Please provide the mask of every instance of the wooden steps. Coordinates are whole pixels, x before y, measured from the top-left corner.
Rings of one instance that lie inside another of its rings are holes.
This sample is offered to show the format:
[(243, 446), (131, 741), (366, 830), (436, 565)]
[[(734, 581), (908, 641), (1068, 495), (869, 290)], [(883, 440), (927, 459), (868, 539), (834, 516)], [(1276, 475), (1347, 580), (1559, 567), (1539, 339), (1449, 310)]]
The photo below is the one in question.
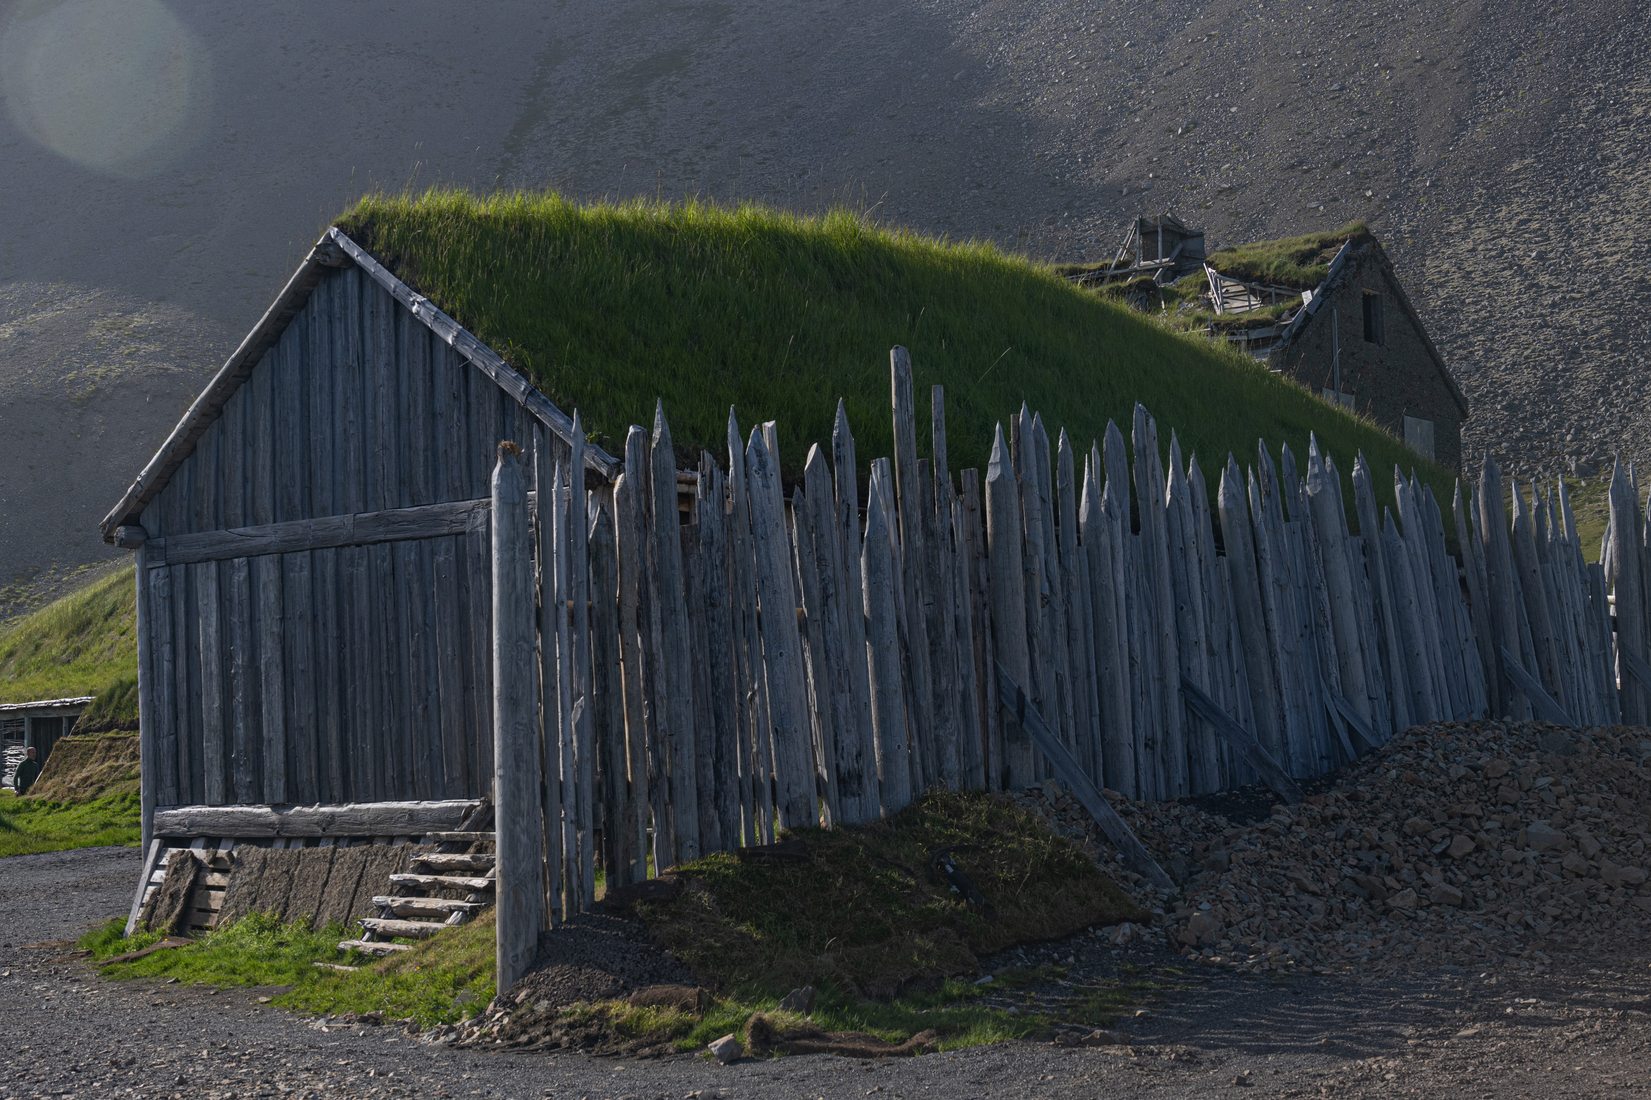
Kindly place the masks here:
[[(427, 834), (426, 841), (450, 850), (414, 854), (409, 861), (410, 871), (389, 875), (390, 892), (372, 897), (379, 915), (361, 919), (361, 938), (340, 942), (341, 951), (360, 951), (380, 956), (410, 949), (410, 944), (391, 941), (429, 939), (448, 927), (463, 923), (493, 903), (496, 884), (496, 859), (492, 851), (474, 849), (492, 846), (495, 834), (462, 827), (456, 830), (437, 830)], [(429, 896), (438, 893), (463, 894), (464, 898)]]
[(394, 918), (363, 918), (359, 922), (366, 931), (379, 936), (414, 939), (425, 939), (439, 932), (446, 925), (428, 921)]
[(390, 875), (391, 885), (401, 887), (438, 888), (468, 891), (474, 893), (491, 892), (496, 884), (493, 879), (484, 877), (440, 874), (425, 874), (407, 872)]
[(410, 945), (384, 941), (377, 941), (362, 939), (343, 940), (339, 945), (340, 951), (355, 951), (380, 957), (395, 953), (411, 950)]
[(446, 919), (456, 914), (470, 915), (486, 907), (486, 903), (438, 898), (391, 896), (379, 896), (372, 899), (375, 905), (397, 917), (421, 917)]
[(414, 866), (421, 866), (438, 872), (449, 871), (467, 871), (492, 872), (495, 867), (495, 857), (490, 853), (430, 853), (415, 856), (411, 859)]
[(470, 831), (459, 830), (433, 832), (426, 835), (425, 839), (427, 843), (440, 844), (493, 844), (495, 839), (495, 834), (490, 831)]

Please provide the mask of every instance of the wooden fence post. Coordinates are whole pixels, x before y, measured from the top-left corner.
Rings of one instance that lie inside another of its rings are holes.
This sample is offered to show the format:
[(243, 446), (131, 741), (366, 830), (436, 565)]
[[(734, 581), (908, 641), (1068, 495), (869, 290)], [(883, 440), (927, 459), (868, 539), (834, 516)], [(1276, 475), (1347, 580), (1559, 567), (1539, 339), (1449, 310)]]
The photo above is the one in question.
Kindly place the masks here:
[(497, 920), (496, 943), (497, 989), (508, 991), (533, 963), (539, 934), (545, 923), (542, 836), (539, 818), (540, 765), (535, 722), (535, 624), (528, 510), (519, 446), (501, 442), (491, 484), (492, 507), (494, 791), (497, 837)]

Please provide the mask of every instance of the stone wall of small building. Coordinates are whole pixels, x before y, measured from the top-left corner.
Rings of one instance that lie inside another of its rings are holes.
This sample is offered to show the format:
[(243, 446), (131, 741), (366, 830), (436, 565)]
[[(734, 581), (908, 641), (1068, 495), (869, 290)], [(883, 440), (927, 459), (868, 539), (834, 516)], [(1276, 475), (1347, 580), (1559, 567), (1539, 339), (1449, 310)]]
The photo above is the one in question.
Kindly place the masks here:
[[(1352, 395), (1353, 408), (1404, 440), (1406, 415), (1434, 422), (1434, 458), (1450, 469), (1461, 469), (1461, 410), (1428, 350), (1426, 341), (1399, 301), (1390, 268), (1373, 249), (1349, 258), (1351, 266), (1290, 347), (1276, 355), (1273, 364), (1318, 394), (1333, 385), (1334, 331), (1339, 334), (1341, 393)], [(1384, 341), (1379, 344), (1365, 340), (1363, 296), (1368, 291), (1380, 295)]]

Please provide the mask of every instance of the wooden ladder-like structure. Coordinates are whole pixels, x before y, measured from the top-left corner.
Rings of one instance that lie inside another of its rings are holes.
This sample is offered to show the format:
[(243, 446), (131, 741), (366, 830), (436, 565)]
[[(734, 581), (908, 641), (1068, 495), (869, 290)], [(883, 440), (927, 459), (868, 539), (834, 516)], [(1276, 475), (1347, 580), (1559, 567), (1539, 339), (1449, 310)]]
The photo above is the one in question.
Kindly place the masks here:
[(396, 941), (427, 939), (447, 928), (465, 923), (481, 911), (494, 904), (496, 879), (495, 832), (471, 827), (462, 830), (430, 833), (423, 838), (424, 845), (437, 849), (411, 856), (409, 871), (390, 875), (389, 893), (372, 898), (379, 915), (360, 919), (361, 937), (340, 942), (339, 949), (381, 957), (410, 949), (410, 944)]

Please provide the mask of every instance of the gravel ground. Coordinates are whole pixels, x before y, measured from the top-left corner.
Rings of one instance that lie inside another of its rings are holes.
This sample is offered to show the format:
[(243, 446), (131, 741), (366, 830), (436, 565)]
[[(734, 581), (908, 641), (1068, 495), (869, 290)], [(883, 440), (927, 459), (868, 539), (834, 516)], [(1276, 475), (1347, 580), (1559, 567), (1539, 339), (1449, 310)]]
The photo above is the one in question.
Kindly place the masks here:
[(134, 851), (105, 849), (0, 860), (0, 1032), (10, 1055), (0, 1062), (0, 1100), (38, 1096), (159, 1097), (632, 1097), (636, 1098), (995, 1097), (1185, 1096), (1189, 1095), (1554, 1097), (1651, 1095), (1644, 1070), (1651, 1058), (1651, 952), (1643, 942), (1624, 945), (1602, 961), (1570, 960), (1543, 977), (1505, 977), (1495, 969), (1436, 971), (1378, 982), (1326, 977), (1271, 979), (1200, 967), (1188, 972), (1173, 955), (1136, 944), (1119, 950), (1101, 935), (1025, 951), (1013, 964), (1074, 960), (1072, 975), (1102, 976), (1128, 965), (1162, 985), (1143, 1012), (1116, 1028), (1117, 1044), (1089, 1047), (1020, 1044), (882, 1063), (803, 1057), (722, 1068), (688, 1057), (630, 1062), (566, 1054), (512, 1054), (459, 1050), (419, 1042), (390, 1027), (328, 1027), (256, 1003), (258, 993), (101, 981), (58, 943), (125, 906), (139, 857)]

